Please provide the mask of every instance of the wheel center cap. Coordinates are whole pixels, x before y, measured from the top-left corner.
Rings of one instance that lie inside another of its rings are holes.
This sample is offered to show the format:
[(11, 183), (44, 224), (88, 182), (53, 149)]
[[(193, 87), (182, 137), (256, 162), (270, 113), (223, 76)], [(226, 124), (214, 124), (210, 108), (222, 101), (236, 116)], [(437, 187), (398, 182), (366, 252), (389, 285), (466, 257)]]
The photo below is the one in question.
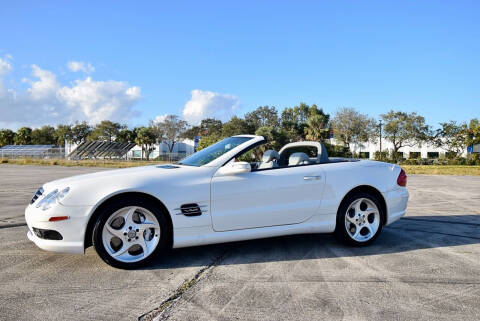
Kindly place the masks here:
[(128, 238), (132, 239), (136, 237), (136, 231), (132, 229), (133, 230), (129, 230), (127, 234)]

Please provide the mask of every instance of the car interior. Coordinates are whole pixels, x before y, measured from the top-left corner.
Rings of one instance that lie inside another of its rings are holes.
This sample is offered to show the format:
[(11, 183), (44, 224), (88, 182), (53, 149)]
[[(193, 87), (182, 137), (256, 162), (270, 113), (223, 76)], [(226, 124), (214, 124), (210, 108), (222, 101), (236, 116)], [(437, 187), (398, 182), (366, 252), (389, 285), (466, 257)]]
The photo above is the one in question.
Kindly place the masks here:
[[(251, 163), (252, 171), (277, 168), (283, 168), (293, 166), (307, 165), (342, 162), (357, 161), (353, 159), (339, 158), (329, 158), (325, 147), (324, 146), (314, 142), (299, 142), (297, 143), (291, 143), (286, 145), (278, 152), (274, 150), (267, 150), (261, 154), (261, 150), (249, 151), (251, 159), (247, 160)], [(258, 160), (252, 162), (252, 159)], [(261, 158), (257, 155), (262, 155)]]

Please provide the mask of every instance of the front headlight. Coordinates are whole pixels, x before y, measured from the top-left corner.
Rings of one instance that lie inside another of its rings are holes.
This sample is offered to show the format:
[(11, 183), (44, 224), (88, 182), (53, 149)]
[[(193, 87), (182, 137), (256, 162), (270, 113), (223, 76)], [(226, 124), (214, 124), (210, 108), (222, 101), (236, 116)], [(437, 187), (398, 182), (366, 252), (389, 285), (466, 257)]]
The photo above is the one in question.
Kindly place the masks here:
[(67, 187), (60, 191), (57, 189), (54, 190), (48, 194), (42, 199), (40, 200), (36, 206), (37, 208), (41, 208), (42, 210), (46, 210), (50, 208), (52, 205), (57, 203), (61, 201), (66, 195), (69, 191), (69, 187)]

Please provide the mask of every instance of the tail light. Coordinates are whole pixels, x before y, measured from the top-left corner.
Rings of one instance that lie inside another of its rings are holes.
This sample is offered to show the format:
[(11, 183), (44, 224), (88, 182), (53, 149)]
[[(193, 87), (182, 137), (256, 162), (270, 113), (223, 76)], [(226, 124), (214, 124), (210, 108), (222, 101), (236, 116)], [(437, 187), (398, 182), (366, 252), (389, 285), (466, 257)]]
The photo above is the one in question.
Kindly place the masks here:
[(397, 183), (399, 186), (406, 187), (407, 183), (407, 177), (406, 173), (402, 168), (397, 179)]

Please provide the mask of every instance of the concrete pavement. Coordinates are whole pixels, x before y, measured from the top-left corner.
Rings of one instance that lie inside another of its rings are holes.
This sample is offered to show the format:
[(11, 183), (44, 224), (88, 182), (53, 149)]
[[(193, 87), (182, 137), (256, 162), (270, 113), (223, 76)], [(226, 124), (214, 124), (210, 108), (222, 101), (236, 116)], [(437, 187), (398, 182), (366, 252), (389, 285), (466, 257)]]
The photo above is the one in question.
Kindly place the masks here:
[(406, 218), (384, 229), (376, 243), (366, 248), (352, 248), (341, 245), (330, 235), (304, 235), (174, 250), (168, 259), (146, 269), (134, 271), (115, 270), (103, 263), (90, 248), (85, 256), (55, 254), (42, 251), (26, 239), (26, 226), (5, 227), (22, 223), (24, 209), (36, 188), (46, 181), (79, 173), (91, 172), (99, 169), (0, 165), (0, 285), (0, 320), (134, 320), (141, 316), (145, 319), (194, 320), (381, 320), (389, 319), (402, 320), (479, 320), (480, 314), (480, 177), (432, 176), (411, 176), (408, 183), (411, 199)]

